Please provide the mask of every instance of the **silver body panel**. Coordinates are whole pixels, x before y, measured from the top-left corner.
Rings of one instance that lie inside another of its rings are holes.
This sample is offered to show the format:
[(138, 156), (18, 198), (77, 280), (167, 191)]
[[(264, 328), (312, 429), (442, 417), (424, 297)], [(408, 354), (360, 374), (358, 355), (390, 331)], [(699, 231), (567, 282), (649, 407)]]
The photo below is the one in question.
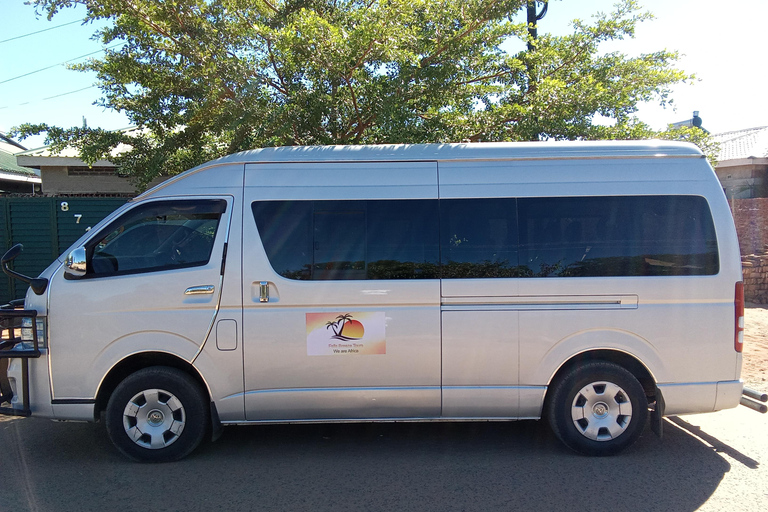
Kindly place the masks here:
[[(702, 412), (737, 406), (741, 357), (733, 348), (734, 283), (742, 278), (733, 219), (717, 179), (698, 150), (689, 145), (662, 142), (594, 143), (471, 144), (260, 149), (226, 157), (173, 178), (129, 203), (93, 230), (141, 202), (173, 197), (228, 197), (227, 232), (219, 232), (210, 264), (194, 269), (65, 282), (60, 258), (43, 274), (52, 277), (47, 300), (29, 292), (26, 305), (48, 316), (50, 356), (32, 362), (34, 400), (92, 400), (107, 373), (128, 356), (142, 352), (166, 352), (192, 364), (206, 385), (223, 423), (364, 420), (506, 419), (539, 417), (547, 388), (559, 368), (574, 356), (592, 350), (609, 350), (631, 355), (645, 367), (663, 391), (669, 413)], [(283, 278), (271, 267), (251, 211), (251, 202), (263, 200), (415, 199), (627, 195), (697, 195), (706, 198), (715, 221), (721, 266), (714, 276), (300, 281)], [(385, 339), (383, 352), (364, 354), (319, 354), (311, 343), (313, 323), (344, 313), (369, 317)], [(88, 415), (88, 404), (37, 404), (34, 414), (79, 420)], [(224, 277), (219, 275), (225, 240), (228, 244)], [(73, 248), (89, 239), (87, 233)]]

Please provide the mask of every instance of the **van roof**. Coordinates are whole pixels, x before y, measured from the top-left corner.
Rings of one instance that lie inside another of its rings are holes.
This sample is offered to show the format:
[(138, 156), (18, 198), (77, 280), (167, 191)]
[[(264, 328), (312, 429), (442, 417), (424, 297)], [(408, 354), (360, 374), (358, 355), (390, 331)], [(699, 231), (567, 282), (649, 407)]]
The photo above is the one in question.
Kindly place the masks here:
[(505, 160), (602, 158), (683, 157), (702, 157), (701, 149), (690, 143), (655, 140), (639, 141), (578, 141), (534, 142), (459, 143), (433, 144), (407, 144), (338, 146), (299, 146), (256, 149), (237, 153), (214, 160), (210, 164), (263, 162), (344, 161), (438, 160)]
[(444, 144), (410, 144), (335, 146), (297, 146), (254, 149), (222, 157), (211, 161), (172, 177), (138, 196), (134, 200), (146, 198), (162, 190), (166, 191), (187, 176), (212, 168), (235, 164), (325, 162), (430, 161), (515, 161), (561, 159), (631, 159), (664, 157), (683, 158), (703, 158), (703, 154), (698, 147), (690, 143), (655, 140), (639, 141), (567, 141), (545, 142), (448, 143)]

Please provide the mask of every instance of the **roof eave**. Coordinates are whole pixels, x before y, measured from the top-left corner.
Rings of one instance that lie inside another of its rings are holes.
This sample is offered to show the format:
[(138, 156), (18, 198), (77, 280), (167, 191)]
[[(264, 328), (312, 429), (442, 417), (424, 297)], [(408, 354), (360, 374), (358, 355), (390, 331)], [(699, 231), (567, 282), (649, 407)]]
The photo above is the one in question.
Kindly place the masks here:
[(24, 176), (0, 171), (0, 180), (5, 181), (9, 181), (26, 182), (38, 184), (42, 183), (41, 178), (36, 176)]
[(726, 160), (718, 161), (717, 168), (736, 167), (744, 166), (761, 165), (768, 165), (768, 158), (749, 157), (743, 158)]
[[(40, 167), (63, 166), (77, 166), (90, 167), (83, 160), (73, 157), (25, 155), (16, 155), (18, 165), (28, 167)], [(90, 165), (91, 166), (106, 167), (116, 167), (113, 163), (107, 160), (100, 160)]]

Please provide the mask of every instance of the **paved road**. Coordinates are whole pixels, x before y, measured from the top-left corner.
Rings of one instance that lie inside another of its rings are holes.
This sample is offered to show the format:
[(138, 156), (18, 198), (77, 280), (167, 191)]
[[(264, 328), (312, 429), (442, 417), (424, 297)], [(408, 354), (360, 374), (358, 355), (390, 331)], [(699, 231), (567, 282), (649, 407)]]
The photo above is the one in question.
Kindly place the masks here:
[(444, 424), (391, 424), (260, 426), (227, 428), (219, 441), (207, 445), (179, 463), (143, 466), (125, 461), (112, 448), (101, 425), (50, 422), (46, 420), (0, 418), (0, 511), (194, 511), (198, 510), (375, 511), (487, 511), (510, 510), (582, 511), (599, 510), (619, 511), (768, 510), (768, 416), (741, 408), (720, 413), (667, 419), (663, 441), (647, 431), (637, 444), (619, 456), (601, 459), (578, 456), (561, 447), (542, 422)]

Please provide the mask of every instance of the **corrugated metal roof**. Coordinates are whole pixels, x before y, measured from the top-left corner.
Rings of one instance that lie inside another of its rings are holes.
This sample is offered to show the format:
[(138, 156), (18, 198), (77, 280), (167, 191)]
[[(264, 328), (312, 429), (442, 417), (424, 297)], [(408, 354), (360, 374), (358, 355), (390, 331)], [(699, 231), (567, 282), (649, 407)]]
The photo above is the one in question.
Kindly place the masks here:
[(760, 127), (715, 134), (711, 137), (720, 144), (720, 151), (718, 157), (719, 162), (730, 160), (746, 159), (751, 158), (768, 158), (768, 126)]
[(19, 166), (16, 161), (15, 155), (12, 154), (5, 151), (0, 150), (0, 172), (4, 174), (10, 174), (16, 176), (27, 178), (37, 178), (39, 183), (39, 178), (33, 169), (25, 167)]

